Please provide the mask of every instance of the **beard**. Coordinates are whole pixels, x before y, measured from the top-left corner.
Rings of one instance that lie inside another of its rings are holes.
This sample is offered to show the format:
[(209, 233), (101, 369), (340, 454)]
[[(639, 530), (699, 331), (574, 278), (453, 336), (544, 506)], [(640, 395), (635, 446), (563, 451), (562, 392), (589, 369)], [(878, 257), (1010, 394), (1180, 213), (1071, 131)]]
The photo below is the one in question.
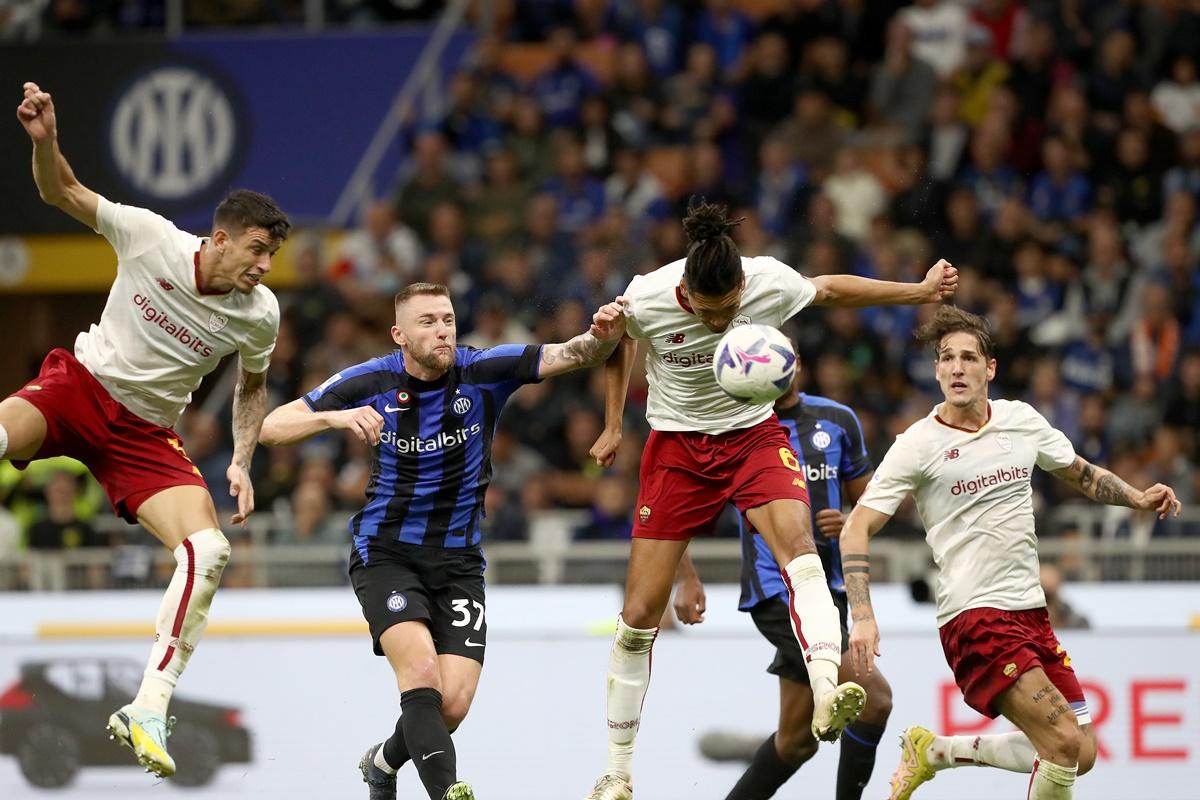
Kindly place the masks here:
[(410, 348), (409, 356), (416, 362), (427, 369), (443, 372), (447, 370), (455, 363), (455, 351), (452, 346), (449, 351), (442, 353), (437, 352), (432, 348), (425, 351), (419, 351)]

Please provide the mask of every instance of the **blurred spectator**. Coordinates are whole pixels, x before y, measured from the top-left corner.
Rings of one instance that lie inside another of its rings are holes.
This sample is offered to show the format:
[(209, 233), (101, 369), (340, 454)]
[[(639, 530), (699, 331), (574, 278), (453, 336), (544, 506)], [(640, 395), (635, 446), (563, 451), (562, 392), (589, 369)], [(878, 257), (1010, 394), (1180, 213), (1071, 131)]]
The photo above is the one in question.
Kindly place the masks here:
[(539, 192), (546, 193), (555, 199), (558, 213), (557, 218), (558, 229), (569, 235), (579, 234), (598, 221), (604, 210), (604, 188), (600, 182), (589, 176), (581, 142), (573, 138), (568, 138), (561, 143), (556, 161), (556, 174), (539, 187)]
[[(32, 525), (28, 532), (27, 541), (29, 549), (38, 555), (30, 564), (29, 585), (35, 591), (63, 591), (77, 586), (69, 586), (67, 567), (58, 555), (66, 551), (105, 546), (105, 542), (88, 523), (79, 518), (75, 505), (78, 489), (76, 476), (68, 472), (56, 471), (49, 475), (44, 488), (46, 507), (45, 517)], [(87, 584), (98, 589), (103, 583), (103, 568), (93, 565), (85, 572), (91, 576)]]
[(1118, 395), (1111, 406), (1108, 421), (1108, 437), (1114, 451), (1138, 451), (1150, 442), (1162, 421), (1164, 400), (1157, 384), (1151, 376), (1140, 376), (1135, 378), (1131, 391)]
[(705, 44), (693, 44), (688, 49), (685, 69), (666, 80), (664, 95), (664, 106), (658, 123), (674, 142), (690, 142), (692, 132), (709, 113), (713, 97), (719, 86), (719, 75), (716, 54), (712, 47)]
[(519, 234), (523, 211), (529, 201), (530, 191), (528, 184), (521, 179), (518, 162), (512, 151), (505, 147), (492, 150), (486, 157), (483, 185), (469, 207), (468, 219), (471, 225), (471, 235), (487, 248), (494, 248), (513, 243)]
[(1200, 198), (1200, 129), (1194, 129), (1184, 134), (1180, 139), (1179, 158), (1178, 163), (1167, 171), (1164, 180), (1164, 191), (1167, 196), (1176, 192), (1187, 192), (1195, 198)]
[(416, 279), (422, 258), (421, 245), (412, 229), (396, 221), (392, 206), (384, 200), (374, 200), (364, 210), (362, 225), (343, 239), (338, 256), (332, 269), (332, 276), (338, 280), (338, 287), (346, 297), (351, 306), (358, 307), (384, 299), (389, 300), (401, 288)]
[(846, 44), (842, 39), (834, 37), (823, 37), (812, 42), (805, 51), (801, 75), (801, 79), (810, 86), (828, 96), (835, 107), (838, 120), (847, 127), (855, 127), (861, 121), (863, 100), (868, 88), (867, 82), (855, 72), (849, 70), (849, 57)]
[(887, 201), (883, 186), (876, 177), (862, 166), (859, 153), (855, 148), (846, 147), (837, 153), (833, 173), (823, 182), (822, 191), (832, 202), (836, 210), (836, 230), (851, 240), (860, 243), (864, 240), (874, 218), (885, 211)]
[(944, 258), (959, 267), (966, 265), (981, 265), (984, 260), (983, 226), (977, 198), (972, 191), (964, 187), (958, 187), (949, 192), (945, 207), (946, 225), (937, 230), (934, 239), (934, 249), (939, 258)]
[(516, 97), (520, 91), (520, 83), (505, 70), (501, 62), (503, 44), (497, 35), (485, 34), (479, 38), (471, 55), (469, 66), (476, 82), (479, 108), (489, 117), (502, 126), (508, 125), (511, 121)]
[(791, 143), (795, 160), (804, 165), (815, 180), (822, 178), (832, 169), (835, 156), (846, 142), (846, 131), (834, 118), (831, 101), (827, 95), (814, 89), (805, 88), (800, 91), (795, 100), (793, 113), (776, 127), (773, 133), (775, 137)]
[(1141, 224), (1149, 223), (1159, 218), (1162, 206), (1162, 177), (1150, 162), (1148, 142), (1140, 131), (1130, 128), (1121, 131), (1117, 138), (1115, 163), (1108, 165), (1104, 173), (1100, 197), (1102, 203), (1113, 210), (1119, 217)]
[(1063, 577), (1059, 569), (1051, 563), (1043, 562), (1040, 568), (1040, 582), (1045, 596), (1047, 612), (1049, 613), (1050, 623), (1054, 629), (1090, 629), (1090, 623), (1087, 618), (1075, 611), (1061, 596)]
[(1045, 169), (1033, 179), (1029, 193), (1029, 206), (1034, 216), (1043, 223), (1059, 223), (1070, 225), (1079, 221), (1089, 211), (1092, 201), (1091, 185), (1085, 176), (1073, 164), (1066, 144), (1054, 135), (1044, 139), (1042, 147), (1042, 161)]
[(645, 167), (644, 154), (641, 150), (626, 147), (620, 150), (615, 155), (613, 172), (604, 183), (606, 208), (621, 208), (629, 222), (634, 235), (645, 231), (651, 224), (666, 219), (669, 209), (661, 184), (655, 175)]
[(1059, 371), (1058, 363), (1052, 358), (1044, 357), (1035, 362), (1031, 375), (1029, 389), (1025, 400), (1047, 419), (1051, 426), (1058, 429), (1072, 441), (1077, 441), (1079, 437), (1080, 401), (1078, 394), (1064, 386)]
[(943, 79), (954, 73), (964, 61), (966, 49), (969, 20), (967, 12), (963, 5), (949, 0), (916, 0), (913, 5), (900, 11), (900, 16), (912, 34), (914, 55), (931, 65)]
[(807, 186), (807, 174), (801, 165), (792, 161), (790, 144), (780, 139), (772, 137), (763, 142), (759, 159), (760, 167), (754, 189), (754, 205), (763, 227), (772, 235), (782, 237), (791, 231), (803, 208)]
[(486, 152), (497, 144), (502, 132), (497, 120), (484, 109), (480, 96), (480, 85), (475, 75), (468, 71), (459, 71), (450, 76), (448, 106), (438, 126), (448, 145), (454, 152), (459, 171), (459, 177), (469, 180), (478, 178), (482, 171), (481, 159)]
[(1151, 102), (1167, 126), (1178, 134), (1182, 135), (1200, 126), (1200, 83), (1197, 79), (1196, 64), (1192, 57), (1181, 55), (1173, 60), (1169, 78), (1160, 82), (1152, 91)]
[(292, 288), (280, 294), (283, 314), (292, 324), (297, 347), (304, 354), (320, 340), (327, 317), (345, 308), (345, 303), (341, 294), (331, 285), (326, 276), (322, 244), (319, 235), (304, 232), (294, 238), (295, 268), (295, 282)]
[(976, 25), (972, 25), (967, 28), (965, 57), (951, 79), (960, 94), (960, 114), (963, 120), (974, 127), (982, 123), (988, 111), (993, 93), (1008, 80), (1010, 71), (1007, 63), (994, 57), (992, 37), (987, 29)]
[(988, 32), (993, 54), (999, 59), (1010, 59), (1014, 54), (1015, 46), (1024, 31), (1031, 23), (1029, 12), (1019, 0), (979, 0), (971, 11), (971, 22)]
[(0, 40), (35, 40), (42, 34), (42, 17), (51, 0), (4, 0), (0, 5)]
[(927, 152), (930, 174), (936, 181), (948, 181), (956, 177), (961, 169), (970, 139), (970, 131), (959, 115), (959, 96), (956, 90), (949, 86), (943, 86), (937, 91), (931, 107), (927, 146)]
[[(613, 80), (602, 101), (597, 97), (591, 98), (589, 107), (594, 107), (596, 103), (606, 102), (612, 113), (611, 129), (624, 143), (645, 147), (658, 129), (658, 117), (663, 104), (660, 82), (651, 70), (642, 47), (638, 43), (628, 42), (618, 46), (615, 56)], [(616, 142), (610, 142), (610, 150)]]
[(553, 194), (540, 193), (533, 196), (524, 211), (524, 227), (518, 239), (519, 248), (527, 259), (532, 270), (532, 275), (539, 281), (553, 284), (565, 279), (574, 264), (577, 252), (574, 239), (560, 227), (558, 219), (559, 215), (558, 200)]
[(481, 299), (475, 316), (473, 332), (458, 339), (459, 344), (480, 349), (486, 349), (503, 344), (532, 344), (536, 341), (532, 333), (513, 315), (510, 304), (500, 294), (485, 294)]
[(1103, 395), (1091, 394), (1083, 397), (1081, 405), (1079, 439), (1072, 443), (1079, 455), (1095, 465), (1108, 463), (1111, 451), (1106, 426), (1108, 411), (1108, 406)]
[(345, 545), (349, 540), (349, 534), (341, 519), (332, 514), (333, 508), (326, 486), (313, 480), (298, 484), (291, 496), (291, 524), (279, 527), (274, 532), (273, 543), (283, 545)]
[(1181, 333), (1179, 323), (1174, 314), (1168, 286), (1160, 282), (1151, 282), (1145, 287), (1141, 297), (1141, 314), (1131, 327), (1129, 345), (1132, 371), (1136, 376), (1148, 375), (1161, 385), (1167, 383), (1173, 375), (1181, 347)]
[(599, 91), (599, 84), (592, 71), (577, 59), (577, 39), (572, 27), (559, 25), (552, 30), (548, 38), (552, 56), (550, 65), (530, 83), (530, 92), (544, 115), (547, 125), (552, 128), (575, 126), (579, 119), (579, 111), (585, 98)]
[[(1154, 432), (1147, 469), (1150, 474), (1150, 483), (1163, 483), (1175, 489), (1177, 498), (1186, 507), (1192, 506), (1196, 500), (1197, 481), (1197, 470), (1184, 451), (1183, 444), (1176, 432), (1166, 427), (1160, 427)], [(1171, 524), (1161, 525), (1156, 530), (1156, 535), (1180, 532), (1179, 523), (1172, 521), (1163, 521)]]
[(580, 131), (579, 135), (582, 147), (583, 159), (587, 172), (593, 177), (607, 176), (611, 170), (615, 152), (621, 145), (623, 140), (614, 127), (606, 97), (599, 95), (592, 95), (585, 99), (581, 110)]
[(1100, 55), (1095, 68), (1087, 78), (1087, 95), (1089, 104), (1101, 126), (1110, 130), (1115, 130), (1123, 112), (1126, 93), (1143, 88), (1143, 82), (1134, 65), (1135, 49), (1135, 40), (1127, 31), (1118, 29), (1106, 34), (1101, 44)]
[(994, 295), (987, 316), (994, 340), (994, 356), (997, 362), (996, 383), (1001, 396), (1019, 396), (1025, 394), (1033, 368), (1032, 355), (1035, 351), (1026, 329), (1020, 325), (1019, 309), (1016, 297), (1011, 292), (1001, 291)]
[(1116, 362), (1115, 356), (1106, 339), (1107, 327), (1110, 321), (1106, 313), (1096, 313), (1088, 317), (1085, 334), (1066, 343), (1062, 355), (1060, 368), (1063, 380), (1068, 387), (1085, 394), (1106, 394), (1114, 385)]
[(789, 62), (788, 41), (778, 33), (764, 32), (754, 41), (749, 52), (747, 75), (739, 84), (741, 102), (740, 111), (749, 148), (760, 142), (769, 130), (787, 116), (795, 94), (796, 76)]
[(1176, 380), (1167, 395), (1164, 419), (1165, 423), (1176, 429), (1186, 432), (1193, 445), (1193, 458), (1200, 456), (1200, 436), (1200, 351), (1190, 350), (1182, 356)]
[(746, 66), (745, 56), (755, 28), (749, 17), (739, 9), (733, 0), (704, 0), (704, 10), (699, 14), (695, 24), (695, 40), (713, 48), (716, 54), (719, 69), (728, 79), (739, 80)]
[(607, 476), (600, 479), (596, 485), (592, 504), (588, 511), (588, 521), (576, 530), (575, 538), (579, 540), (628, 540), (631, 536), (633, 507), (635, 494), (624, 478), (613, 476)]
[(1004, 199), (1021, 195), (1023, 190), (1021, 177), (1012, 166), (1004, 161), (1004, 153), (1010, 142), (1008, 131), (993, 127), (977, 128), (971, 137), (969, 162), (962, 170), (958, 179), (959, 183), (975, 193), (983, 219), (990, 222), (997, 212)]
[(674, 75), (681, 65), (684, 42), (684, 13), (678, 6), (665, 0), (633, 0), (633, 2), (617, 3), (618, 29), (623, 40), (636, 42), (640, 44), (645, 54), (647, 62), (656, 76), (664, 78)]
[(911, 32), (900, 17), (894, 17), (888, 28), (888, 42), (883, 62), (875, 67), (870, 92), (870, 105), (879, 118), (902, 129), (913, 142), (920, 141), (924, 134), (938, 83), (937, 73), (927, 62), (914, 57)]
[(528, 182), (535, 185), (552, 175), (554, 160), (553, 155), (554, 151), (550, 136), (545, 127), (544, 119), (536, 99), (528, 95), (521, 95), (514, 101), (512, 130), (505, 140), (505, 147), (515, 155), (519, 174)]
[(462, 207), (454, 203), (438, 203), (432, 208), (429, 220), (428, 251), (431, 257), (436, 256), (445, 260), (451, 272), (468, 276), (473, 280), (477, 280), (482, 276), (485, 254), (478, 244), (469, 238), (466, 220)]
[(413, 229), (423, 241), (428, 237), (430, 218), (433, 210), (438, 204), (459, 202), (461, 193), (459, 185), (451, 173), (447, 158), (445, 137), (439, 132), (434, 130), (426, 130), (417, 134), (412, 151), (412, 174), (399, 188), (394, 199), (397, 218)]

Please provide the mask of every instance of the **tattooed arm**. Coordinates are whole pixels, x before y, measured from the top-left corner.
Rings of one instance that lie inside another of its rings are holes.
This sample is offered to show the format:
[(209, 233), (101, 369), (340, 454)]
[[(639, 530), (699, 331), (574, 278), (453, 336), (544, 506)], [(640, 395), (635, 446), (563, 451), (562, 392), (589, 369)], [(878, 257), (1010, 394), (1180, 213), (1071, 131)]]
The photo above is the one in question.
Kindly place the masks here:
[(1112, 472), (1090, 463), (1078, 455), (1069, 467), (1053, 471), (1053, 475), (1073, 487), (1086, 497), (1108, 505), (1122, 506), (1139, 510), (1155, 510), (1161, 520), (1169, 515), (1178, 517), (1181, 507), (1172, 488), (1162, 484), (1156, 484), (1144, 491), (1135, 489)]
[(842, 569), (853, 622), (849, 648), (852, 665), (857, 676), (864, 669), (868, 675), (873, 671), (873, 658), (879, 655), (879, 633), (870, 597), (870, 576), (869, 539), (878, 532), (889, 519), (889, 515), (859, 504), (853, 510), (845, 522), (840, 539)]
[(625, 318), (623, 312), (624, 298), (619, 297), (612, 302), (604, 305), (594, 315), (592, 324), (588, 331), (564, 343), (548, 344), (543, 346), (539, 367), (539, 377), (544, 378), (562, 374), (582, 368), (597, 366), (604, 363), (615, 350), (625, 331)]
[(233, 426), (234, 448), (233, 457), (226, 474), (230, 487), (230, 494), (237, 498), (238, 510), (232, 517), (232, 524), (243, 524), (254, 509), (254, 496), (249, 474), (252, 457), (266, 413), (267, 399), (266, 372), (255, 373), (242, 369), (233, 399)]

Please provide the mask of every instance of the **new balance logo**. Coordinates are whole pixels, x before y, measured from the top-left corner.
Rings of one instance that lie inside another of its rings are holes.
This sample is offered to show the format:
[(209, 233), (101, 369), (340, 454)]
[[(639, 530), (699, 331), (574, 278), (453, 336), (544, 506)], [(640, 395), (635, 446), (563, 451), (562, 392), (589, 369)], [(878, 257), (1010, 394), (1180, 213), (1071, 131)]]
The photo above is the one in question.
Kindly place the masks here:
[(669, 344), (682, 344), (685, 340), (685, 333), (669, 333), (664, 337), (664, 341)]
[(171, 283), (166, 280), (162, 278), (157, 278), (157, 283), (166, 291), (171, 291), (175, 288)]
[(944, 452), (943, 457), (943, 461), (953, 460), (959, 458), (960, 454), (960, 450), (956, 448)]

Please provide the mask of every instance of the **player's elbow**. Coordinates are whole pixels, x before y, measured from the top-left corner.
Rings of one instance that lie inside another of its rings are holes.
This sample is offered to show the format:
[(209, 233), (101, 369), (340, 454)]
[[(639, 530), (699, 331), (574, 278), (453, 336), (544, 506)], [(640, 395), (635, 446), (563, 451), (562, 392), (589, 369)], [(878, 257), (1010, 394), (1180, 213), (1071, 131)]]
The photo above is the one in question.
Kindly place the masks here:
[(269, 447), (279, 446), (287, 444), (280, 425), (268, 415), (261, 428), (258, 439), (259, 444)]

